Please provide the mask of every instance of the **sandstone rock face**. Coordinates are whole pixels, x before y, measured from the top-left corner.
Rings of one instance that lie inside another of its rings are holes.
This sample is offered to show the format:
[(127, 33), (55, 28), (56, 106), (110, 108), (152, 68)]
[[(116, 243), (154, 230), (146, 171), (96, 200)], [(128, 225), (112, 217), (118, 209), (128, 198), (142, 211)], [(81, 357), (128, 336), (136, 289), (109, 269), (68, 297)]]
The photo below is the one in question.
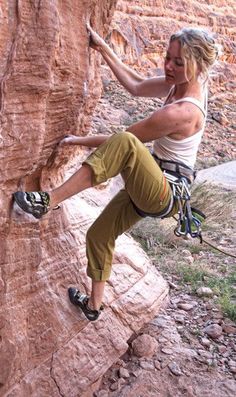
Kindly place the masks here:
[(86, 276), (85, 237), (86, 230), (109, 198), (109, 187), (105, 190), (94, 189), (65, 202), (60, 210), (49, 213), (40, 221), (13, 208), (11, 197), (15, 190), (47, 189), (58, 185), (67, 173), (77, 167), (87, 153), (80, 149), (62, 149), (54, 160), (52, 154), (57, 142), (67, 133), (87, 134), (89, 130), (90, 118), (101, 91), (99, 72), (100, 57), (88, 50), (88, 37), (85, 26), (86, 19), (90, 17), (93, 26), (104, 36), (107, 30), (117, 1), (42, 1), (1, 1), (0, 5), (0, 38), (1, 122), (0, 139), (1, 145), (0, 160), (1, 174), (0, 215), (1, 219), (0, 236), (0, 395), (10, 397), (37, 397), (42, 396), (89, 397), (103, 374), (127, 348), (127, 341), (131, 334), (156, 314), (166, 298), (168, 291), (167, 286), (138, 245), (125, 235), (118, 240), (112, 275), (106, 289), (104, 314), (98, 322), (90, 323), (68, 302), (67, 291), (68, 285), (80, 285), (82, 290), (89, 293), (90, 287)]
[[(209, 166), (235, 159), (233, 149), (229, 151), (226, 147), (234, 148), (235, 144), (235, 121), (236, 78), (235, 45), (236, 5), (234, 0), (189, 1), (183, 0), (179, 1), (169, 0), (165, 1), (145, 0), (118, 0), (116, 10), (112, 22), (109, 41), (117, 53), (124, 61), (140, 71), (145, 75), (153, 76), (162, 74), (165, 55), (170, 35), (182, 28), (188, 26), (201, 27), (213, 33), (221, 48), (218, 62), (214, 66), (211, 72), (209, 88), (209, 96), (208, 121), (202, 142), (198, 151), (207, 161)], [(214, 149), (215, 153), (212, 157), (209, 149)], [(216, 128), (219, 124), (219, 133)]]
[[(126, 234), (118, 239), (112, 274), (106, 289), (104, 314), (98, 322), (90, 323), (68, 302), (67, 289), (69, 285), (79, 284), (84, 291), (89, 293), (90, 287), (86, 276), (85, 237), (86, 230), (116, 189), (109, 185), (100, 189), (93, 189), (65, 202), (59, 211), (52, 211), (40, 222), (12, 207), (11, 196), (14, 191), (22, 189), (47, 189), (59, 185), (66, 175), (75, 170), (87, 154), (82, 148), (62, 149), (54, 159), (53, 152), (59, 139), (67, 133), (88, 134), (90, 118), (101, 92), (99, 69), (100, 57), (88, 49), (88, 37), (84, 23), (88, 18), (99, 33), (106, 35), (116, 4), (116, 0), (40, 1), (33, 0), (11, 1), (2, 0), (0, 6), (0, 106), (1, 110), (0, 141), (1, 145), (0, 158), (1, 180), (0, 203), (0, 296), (1, 300), (0, 317), (0, 395), (8, 397), (36, 397), (41, 396), (90, 397), (103, 374), (127, 348), (127, 339), (156, 313), (167, 298), (168, 287), (138, 246)], [(152, 72), (162, 68), (161, 56), (165, 53), (166, 40), (172, 31), (189, 24), (211, 27), (217, 34), (224, 47), (224, 52), (217, 67), (220, 72), (215, 79), (215, 90), (232, 95), (235, 73), (233, 42), (233, 28), (235, 24), (235, 5), (233, 0), (208, 2), (162, 1), (129, 1), (119, 0), (112, 27), (111, 42), (125, 61)]]
[(215, 0), (209, 2), (192, 0), (191, 2), (184, 0), (177, 2), (173, 0), (163, 1), (143, 0), (118, 0), (117, 6), (112, 23), (111, 38), (111, 42), (119, 55), (127, 62), (140, 69), (147, 70), (153, 75), (160, 72), (163, 68), (163, 62), (169, 38), (171, 34), (186, 26), (200, 27), (212, 32), (222, 47), (220, 59), (218, 64), (215, 68), (216, 74), (213, 78), (215, 84), (211, 89), (214, 91), (228, 91), (224, 95), (231, 95), (234, 87), (235, 89), (236, 64), (235, 59), (235, 42), (236, 6), (234, 0), (225, 1)]

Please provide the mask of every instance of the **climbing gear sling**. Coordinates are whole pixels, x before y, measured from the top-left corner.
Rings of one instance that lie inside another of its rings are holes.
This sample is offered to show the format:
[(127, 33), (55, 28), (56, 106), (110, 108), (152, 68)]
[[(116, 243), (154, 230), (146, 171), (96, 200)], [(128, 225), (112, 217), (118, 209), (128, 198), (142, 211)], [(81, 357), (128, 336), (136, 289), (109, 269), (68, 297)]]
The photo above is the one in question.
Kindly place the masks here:
[(202, 223), (206, 218), (205, 214), (201, 211), (193, 207), (191, 207), (190, 202), (191, 197), (190, 186), (187, 181), (185, 177), (176, 177), (167, 173), (164, 169), (163, 173), (169, 182), (171, 186), (173, 194), (174, 199), (177, 200), (178, 206), (178, 218), (175, 216), (172, 217), (177, 221), (177, 226), (174, 230), (175, 235), (179, 237), (181, 236), (187, 238), (190, 236), (193, 238), (199, 237), (200, 243), (204, 243), (208, 245), (214, 249), (226, 255), (231, 257), (236, 258), (236, 256), (232, 254), (226, 252), (222, 250), (215, 246), (207, 240), (203, 239), (201, 227)]
[(191, 195), (190, 189), (190, 185), (186, 177), (182, 176), (178, 177), (171, 174), (164, 170), (163, 173), (170, 185), (172, 189), (174, 200), (177, 201), (178, 207), (178, 213), (177, 226), (174, 231), (175, 235), (178, 237), (186, 237), (199, 238), (202, 243), (201, 226), (202, 222), (206, 217), (201, 211), (195, 208), (191, 207), (190, 203)]
[(164, 175), (169, 183), (171, 187), (174, 201), (178, 203), (178, 213), (177, 226), (174, 231), (175, 235), (179, 237), (180, 236), (186, 237), (190, 236), (193, 238), (199, 237), (201, 242), (201, 225), (202, 221), (206, 218), (204, 214), (200, 211), (196, 209), (191, 207), (190, 202), (191, 196), (190, 187), (194, 180), (196, 176), (196, 172), (189, 167), (182, 163), (177, 162), (173, 161), (160, 159), (155, 153), (152, 153), (153, 157), (159, 166), (162, 170)]
[(166, 178), (170, 185), (172, 190), (172, 196), (167, 206), (161, 212), (153, 214), (148, 213), (141, 210), (132, 202), (135, 209), (138, 214), (143, 217), (154, 217), (163, 219), (167, 217), (172, 210), (175, 202), (177, 201), (178, 205), (178, 215), (179, 213), (178, 225), (174, 232), (178, 236), (186, 236), (189, 234), (193, 237), (199, 237), (200, 234), (201, 220), (205, 219), (205, 215), (198, 210), (195, 209), (193, 213), (190, 204), (190, 200), (191, 196), (190, 191), (190, 185), (194, 180), (197, 173), (184, 164), (172, 161), (159, 159), (155, 153), (152, 153), (152, 156), (163, 172), (164, 177)]
[[(224, 254), (235, 258), (236, 256), (226, 252), (216, 247), (202, 237), (202, 228), (201, 230), (202, 223), (206, 218), (205, 214), (201, 211), (191, 206), (190, 202), (191, 196), (190, 187), (196, 176), (196, 172), (184, 164), (171, 161), (162, 160), (157, 157), (156, 154), (152, 153), (155, 160), (163, 172), (163, 173), (170, 185), (173, 193), (171, 203), (177, 202), (178, 206), (178, 211), (177, 216), (172, 216), (177, 222), (177, 226), (175, 227), (174, 232), (177, 237), (182, 237), (186, 238), (190, 237), (195, 238), (199, 238), (200, 243), (204, 243)], [(133, 204), (136, 210), (142, 217), (152, 216), (153, 217), (164, 218), (168, 216), (169, 210), (167, 213), (153, 214), (149, 214), (141, 211)]]

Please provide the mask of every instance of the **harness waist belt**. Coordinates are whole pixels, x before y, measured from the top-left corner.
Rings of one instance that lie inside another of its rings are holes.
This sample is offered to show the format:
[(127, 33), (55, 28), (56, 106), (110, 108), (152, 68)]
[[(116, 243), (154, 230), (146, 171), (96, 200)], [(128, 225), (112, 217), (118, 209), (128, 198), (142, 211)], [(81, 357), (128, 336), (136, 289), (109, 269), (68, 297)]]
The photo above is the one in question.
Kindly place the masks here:
[(176, 162), (173, 162), (160, 159), (153, 153), (154, 154), (152, 154), (155, 159), (156, 163), (157, 162), (161, 169), (179, 174), (189, 179), (191, 183), (195, 179), (196, 173), (195, 171), (191, 169), (186, 166)]

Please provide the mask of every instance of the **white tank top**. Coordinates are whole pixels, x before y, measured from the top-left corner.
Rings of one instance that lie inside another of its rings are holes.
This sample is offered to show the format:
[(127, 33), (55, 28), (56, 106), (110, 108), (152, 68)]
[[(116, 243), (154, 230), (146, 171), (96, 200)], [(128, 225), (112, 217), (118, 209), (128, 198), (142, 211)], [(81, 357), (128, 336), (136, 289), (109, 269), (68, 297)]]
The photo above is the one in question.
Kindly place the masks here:
[(193, 169), (196, 159), (198, 148), (201, 141), (205, 126), (207, 110), (207, 93), (204, 100), (204, 104), (195, 98), (189, 97), (185, 97), (180, 99), (173, 102), (172, 103), (188, 102), (192, 103), (198, 107), (202, 112), (204, 116), (204, 120), (203, 127), (197, 132), (191, 136), (180, 140), (176, 140), (166, 136), (161, 137), (154, 141), (153, 147), (153, 151), (160, 159), (173, 161), (182, 163), (189, 167)]

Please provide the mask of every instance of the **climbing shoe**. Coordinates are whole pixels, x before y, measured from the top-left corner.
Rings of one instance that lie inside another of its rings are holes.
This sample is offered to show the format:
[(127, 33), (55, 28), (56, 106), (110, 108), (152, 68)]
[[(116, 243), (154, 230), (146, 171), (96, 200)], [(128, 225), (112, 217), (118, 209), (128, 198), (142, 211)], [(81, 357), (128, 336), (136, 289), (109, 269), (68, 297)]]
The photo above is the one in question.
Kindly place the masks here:
[(19, 191), (13, 194), (13, 196), (15, 201), (21, 209), (28, 213), (33, 215), (35, 218), (40, 219), (43, 215), (47, 213), (49, 209), (50, 198), (48, 193), (40, 191), (36, 192), (25, 192)]
[(96, 321), (101, 313), (101, 310), (103, 310), (103, 306), (100, 307), (100, 310), (93, 310), (88, 307), (88, 304), (89, 298), (87, 295), (83, 294), (77, 289), (73, 287), (69, 287), (71, 288), (68, 288), (68, 292), (69, 298), (72, 304), (73, 304), (80, 307), (86, 317), (89, 321)]

